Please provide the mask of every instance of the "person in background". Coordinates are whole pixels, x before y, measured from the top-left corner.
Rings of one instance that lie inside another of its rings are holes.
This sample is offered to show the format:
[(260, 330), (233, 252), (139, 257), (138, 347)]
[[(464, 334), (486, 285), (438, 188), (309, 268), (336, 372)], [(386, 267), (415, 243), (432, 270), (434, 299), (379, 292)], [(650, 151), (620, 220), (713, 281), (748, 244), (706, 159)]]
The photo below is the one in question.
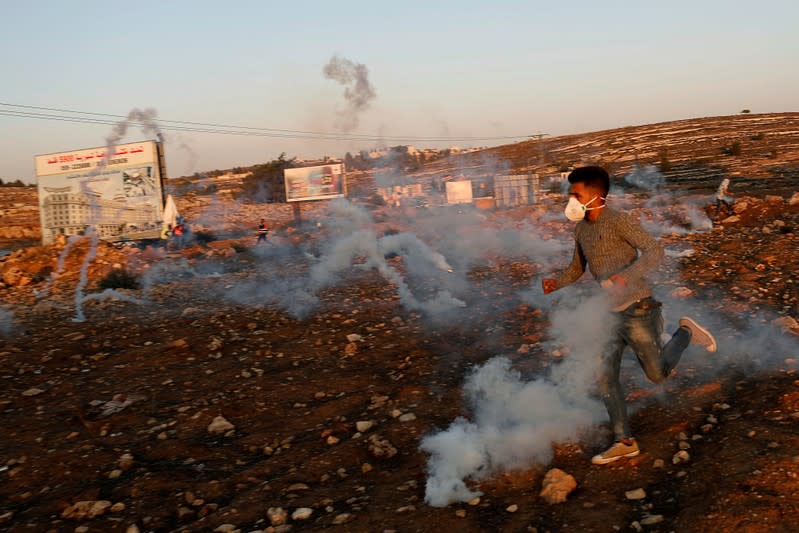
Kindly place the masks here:
[(716, 216), (718, 217), (720, 213), (722, 202), (728, 210), (731, 208), (731, 204), (727, 198), (730, 181), (728, 178), (724, 178), (720, 184), (717, 190), (716, 195)]
[(640, 449), (629, 428), (624, 394), (619, 380), (622, 356), (627, 346), (631, 347), (648, 378), (657, 383), (665, 380), (678, 363), (684, 350), (692, 343), (701, 345), (709, 352), (716, 351), (716, 342), (712, 334), (689, 317), (680, 318), (677, 330), (665, 345), (661, 341), (663, 323), (660, 303), (653, 298), (651, 288), (644, 278), (655, 269), (664, 256), (662, 247), (628, 215), (608, 207), (609, 175), (602, 167), (588, 166), (576, 169), (569, 175), (570, 197), (565, 212), (568, 219), (577, 222), (574, 235), (575, 247), (572, 260), (568, 267), (555, 277), (542, 279), (544, 293), (549, 294), (578, 280), (588, 268), (610, 299), (615, 320), (609, 321), (613, 328), (611, 339), (601, 355), (599, 383), (599, 390), (608, 412), (615, 440), (609, 448), (592, 458), (593, 464), (605, 464), (639, 455)]
[(171, 234), (172, 230), (172, 226), (173, 225), (169, 224), (162, 228), (160, 235), (161, 245), (164, 249), (168, 249), (168, 240)]
[(265, 219), (262, 218), (257, 228), (257, 235), (258, 235), (256, 244), (258, 245), (262, 242), (267, 243), (267, 238), (269, 229)]

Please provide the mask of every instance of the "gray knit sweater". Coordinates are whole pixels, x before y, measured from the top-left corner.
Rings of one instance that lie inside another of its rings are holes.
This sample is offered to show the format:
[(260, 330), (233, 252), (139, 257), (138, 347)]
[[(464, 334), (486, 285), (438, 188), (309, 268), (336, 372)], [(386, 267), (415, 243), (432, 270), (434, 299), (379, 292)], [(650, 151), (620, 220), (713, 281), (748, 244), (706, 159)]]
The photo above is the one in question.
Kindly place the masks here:
[(584, 273), (587, 265), (594, 278), (600, 282), (614, 275), (618, 275), (626, 281), (626, 288), (615, 295), (613, 305), (616, 311), (622, 310), (637, 300), (652, 295), (651, 288), (644, 278), (657, 267), (664, 255), (663, 250), (656, 240), (648, 234), (628, 215), (606, 206), (601, 211), (597, 221), (581, 220), (575, 228), (575, 251), (570, 265), (557, 278), (556, 283), (557, 289), (577, 281)]

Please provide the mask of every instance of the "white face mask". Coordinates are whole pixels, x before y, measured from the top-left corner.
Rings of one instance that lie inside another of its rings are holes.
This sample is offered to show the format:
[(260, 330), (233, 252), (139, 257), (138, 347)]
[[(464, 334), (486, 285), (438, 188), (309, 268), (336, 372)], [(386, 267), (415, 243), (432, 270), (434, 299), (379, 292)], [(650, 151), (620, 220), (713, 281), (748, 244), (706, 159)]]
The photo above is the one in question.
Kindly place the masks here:
[(596, 196), (590, 200), (587, 204), (582, 204), (574, 196), (570, 197), (564, 212), (567, 218), (571, 221), (577, 222), (584, 219), (586, 211), (604, 208), (604, 204), (596, 207), (587, 207), (597, 199), (606, 200), (603, 198)]

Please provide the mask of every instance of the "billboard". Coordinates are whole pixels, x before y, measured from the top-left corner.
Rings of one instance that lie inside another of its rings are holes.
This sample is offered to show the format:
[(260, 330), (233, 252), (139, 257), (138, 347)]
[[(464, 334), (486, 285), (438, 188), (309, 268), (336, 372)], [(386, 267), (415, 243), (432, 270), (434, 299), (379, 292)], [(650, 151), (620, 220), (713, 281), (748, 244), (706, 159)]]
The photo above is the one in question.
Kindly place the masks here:
[(469, 180), (462, 180), (460, 181), (450, 181), (446, 182), (445, 187), (447, 203), (451, 204), (472, 203), (473, 199), (472, 186), (472, 182)]
[(520, 175), (497, 175), (494, 180), (494, 185), (496, 200), (497, 207), (512, 207), (532, 204), (536, 203), (538, 195), (540, 191), (540, 182), (538, 174), (524, 174)]
[(287, 202), (338, 198), (346, 196), (346, 183), (343, 164), (329, 164), (318, 166), (288, 169), (284, 169), (284, 177)]
[(162, 176), (158, 144), (153, 140), (114, 146), (110, 154), (107, 147), (87, 149), (35, 156), (35, 164), (43, 244), (53, 243), (58, 234), (69, 235), (82, 234), (88, 227), (94, 227), (101, 239), (108, 240), (128, 240), (158, 238), (160, 233), (163, 204)]

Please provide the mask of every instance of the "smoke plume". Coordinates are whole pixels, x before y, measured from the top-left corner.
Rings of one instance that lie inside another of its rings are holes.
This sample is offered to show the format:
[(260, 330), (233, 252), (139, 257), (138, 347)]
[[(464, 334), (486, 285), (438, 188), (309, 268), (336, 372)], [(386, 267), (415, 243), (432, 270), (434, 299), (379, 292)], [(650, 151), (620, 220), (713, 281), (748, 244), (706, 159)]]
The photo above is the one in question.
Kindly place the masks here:
[(552, 317), (552, 341), (568, 350), (569, 355), (548, 374), (529, 382), (523, 381), (518, 371), (513, 370), (507, 357), (495, 357), (473, 372), (467, 379), (464, 389), (465, 400), (474, 413), (472, 419), (458, 418), (448, 429), (423, 438), (421, 449), (430, 454), (425, 500), (431, 506), (442, 507), (454, 502), (467, 501), (481, 494), (467, 486), (466, 480), (479, 480), (498, 470), (523, 467), (535, 463), (548, 463), (552, 457), (552, 443), (575, 440), (582, 430), (602, 420), (605, 412), (601, 403), (592, 397), (591, 390), (595, 383), (601, 348), (609, 340), (614, 318), (609, 309), (607, 295), (599, 293), (578, 303), (572, 291), (566, 291)]
[(333, 80), (345, 87), (344, 94), (348, 108), (339, 112), (339, 121), (336, 126), (345, 132), (350, 132), (358, 126), (359, 118), (359, 113), (367, 109), (371, 101), (377, 96), (369, 80), (367, 67), (362, 64), (334, 55), (323, 68), (325, 78)]

